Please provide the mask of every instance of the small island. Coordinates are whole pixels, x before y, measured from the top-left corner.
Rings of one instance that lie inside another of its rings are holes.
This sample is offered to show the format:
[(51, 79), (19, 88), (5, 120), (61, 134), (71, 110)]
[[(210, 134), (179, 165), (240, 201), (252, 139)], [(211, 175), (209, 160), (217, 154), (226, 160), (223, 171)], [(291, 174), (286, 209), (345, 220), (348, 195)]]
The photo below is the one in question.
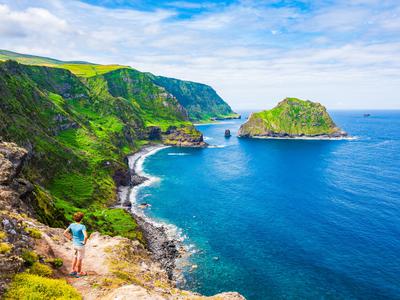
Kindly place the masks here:
[(238, 137), (264, 138), (290, 138), (335, 139), (346, 137), (347, 133), (336, 126), (326, 109), (323, 105), (307, 100), (303, 100), (295, 98), (287, 98), (279, 102), (277, 106), (270, 110), (266, 110), (251, 114), (246, 123), (242, 124), (239, 130)]

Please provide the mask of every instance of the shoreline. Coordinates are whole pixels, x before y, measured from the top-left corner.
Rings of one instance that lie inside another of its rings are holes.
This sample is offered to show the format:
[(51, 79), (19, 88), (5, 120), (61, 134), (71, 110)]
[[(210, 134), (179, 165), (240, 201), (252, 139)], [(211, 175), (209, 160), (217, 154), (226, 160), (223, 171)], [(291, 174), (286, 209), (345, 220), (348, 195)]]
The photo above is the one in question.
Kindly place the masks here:
[(173, 281), (178, 285), (184, 282), (182, 272), (177, 267), (179, 263), (179, 259), (187, 255), (188, 253), (183, 244), (183, 238), (178, 228), (173, 225), (158, 221), (146, 215), (143, 208), (139, 207), (140, 203), (137, 203), (137, 195), (140, 189), (146, 186), (149, 186), (158, 181), (159, 179), (144, 172), (143, 165), (147, 157), (153, 155), (159, 151), (171, 147), (163, 145), (149, 145), (142, 148), (137, 152), (127, 157), (131, 181), (130, 186), (119, 186), (118, 191), (119, 205), (128, 211), (136, 221), (139, 227), (143, 233), (147, 248), (151, 253), (154, 259), (160, 263), (162, 267), (167, 273), (169, 279)]

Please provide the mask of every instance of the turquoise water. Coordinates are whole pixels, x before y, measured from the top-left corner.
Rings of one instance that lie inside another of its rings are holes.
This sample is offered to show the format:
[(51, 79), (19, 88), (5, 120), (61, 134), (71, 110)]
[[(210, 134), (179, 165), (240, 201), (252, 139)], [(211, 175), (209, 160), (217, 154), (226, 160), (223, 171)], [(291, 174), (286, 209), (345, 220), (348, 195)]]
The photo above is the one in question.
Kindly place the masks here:
[(364, 118), (361, 111), (331, 113), (337, 124), (358, 139), (349, 141), (255, 140), (222, 137), (227, 127), (235, 134), (242, 120), (233, 121), (228, 124), (199, 126), (210, 144), (219, 147), (204, 149), (166, 148), (148, 158), (144, 165), (145, 171), (162, 179), (154, 185), (140, 190), (137, 201), (151, 203), (153, 207), (145, 212), (155, 218), (176, 225), (187, 237), (186, 242), (193, 245), (197, 251), (189, 260), (199, 268), (186, 273), (186, 287), (208, 295), (224, 291), (238, 291), (250, 299), (400, 299), (400, 112), (375, 111), (370, 118)]

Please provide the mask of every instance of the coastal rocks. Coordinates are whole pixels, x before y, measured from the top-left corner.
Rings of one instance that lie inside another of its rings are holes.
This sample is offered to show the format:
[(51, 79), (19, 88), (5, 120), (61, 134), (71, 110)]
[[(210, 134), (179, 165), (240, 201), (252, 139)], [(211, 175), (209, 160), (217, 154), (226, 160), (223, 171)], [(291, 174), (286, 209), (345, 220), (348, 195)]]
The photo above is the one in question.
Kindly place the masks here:
[(271, 138), (296, 138), (329, 139), (336, 139), (346, 137), (347, 133), (338, 128), (333, 121), (326, 110), (326, 108), (319, 103), (292, 98), (287, 98), (282, 101), (273, 109), (251, 114), (248, 120), (239, 128), (238, 137)]
[(147, 128), (146, 129), (148, 135), (148, 139), (151, 140), (160, 140), (162, 139), (161, 132), (161, 128), (156, 126), (152, 126)]
[(180, 128), (172, 127), (168, 128), (162, 140), (165, 145), (168, 145), (182, 147), (205, 147), (208, 145), (204, 141), (203, 136), (200, 131), (198, 131), (195, 127), (190, 125), (191, 126), (178, 127)]
[(232, 137), (231, 136), (231, 131), (228, 129), (226, 129), (224, 135), (226, 138)]
[(162, 267), (168, 273), (168, 278), (172, 280), (175, 279), (175, 260), (179, 257), (178, 244), (179, 242), (172, 239), (167, 235), (166, 229), (161, 225), (159, 226), (153, 223), (141, 216), (137, 214), (133, 213), (133, 215), (143, 233), (146, 243), (148, 249), (152, 254), (153, 258), (160, 263)]

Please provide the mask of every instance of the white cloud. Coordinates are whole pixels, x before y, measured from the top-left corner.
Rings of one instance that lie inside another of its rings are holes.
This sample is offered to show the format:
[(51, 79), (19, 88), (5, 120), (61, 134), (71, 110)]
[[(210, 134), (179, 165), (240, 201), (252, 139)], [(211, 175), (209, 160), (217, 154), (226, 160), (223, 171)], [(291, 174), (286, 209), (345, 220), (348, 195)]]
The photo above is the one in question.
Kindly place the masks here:
[(172, 4), (171, 9), (160, 9), (153, 11), (142, 11), (131, 9), (111, 9), (87, 4), (77, 1), (46, 0), (9, 2), (0, 1), (0, 27), (0, 48), (33, 54), (50, 56), (66, 60), (86, 60), (101, 63), (128, 64), (145, 71), (210, 84), (235, 108), (244, 109), (269, 107), (285, 96), (296, 96), (322, 102), (331, 108), (379, 107), (390, 108), (400, 108), (400, 76), (400, 39), (399, 6), (393, 1), (344, 1), (332, 6), (320, 6), (307, 13), (291, 8), (274, 8), (260, 5), (258, 1), (244, 1), (218, 10), (215, 8), (187, 19), (179, 19), (177, 7), (188, 4), (184, 2)]

